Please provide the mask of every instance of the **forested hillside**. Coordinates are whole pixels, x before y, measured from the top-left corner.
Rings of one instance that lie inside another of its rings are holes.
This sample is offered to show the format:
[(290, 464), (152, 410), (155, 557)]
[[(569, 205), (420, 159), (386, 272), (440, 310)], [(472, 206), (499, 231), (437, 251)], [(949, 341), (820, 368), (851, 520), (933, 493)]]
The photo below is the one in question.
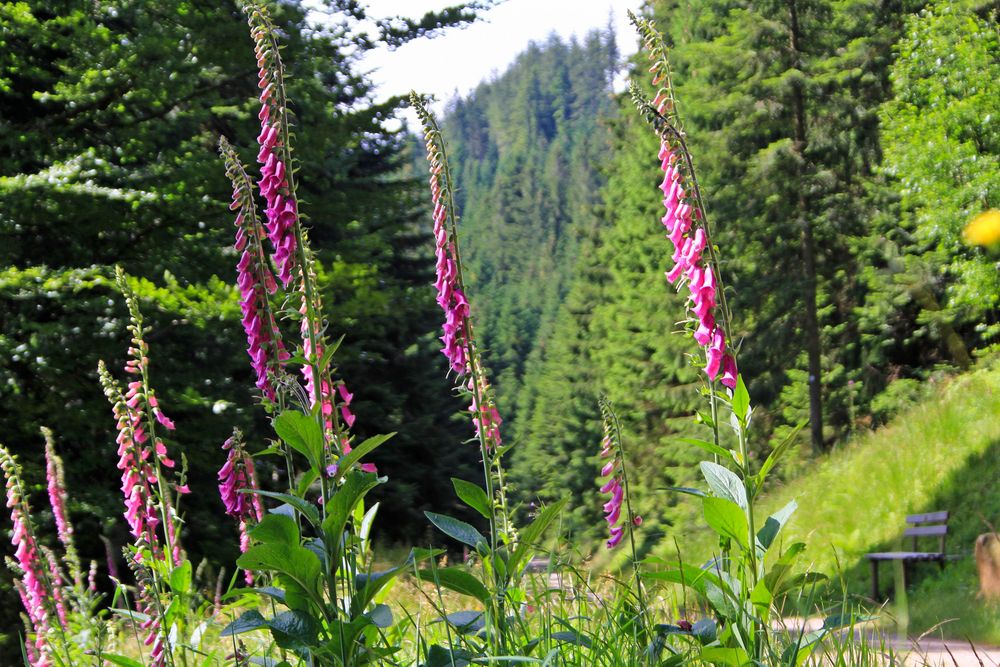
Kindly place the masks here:
[[(668, 37), (680, 112), (721, 254), (741, 359), (756, 404), (754, 449), (766, 454), (771, 440), (801, 424), (799, 460), (822, 453), (854, 432), (883, 422), (929, 373), (967, 368), (976, 353), (997, 340), (999, 279), (994, 258), (961, 242), (960, 228), (978, 212), (998, 204), (996, 58), (996, 3), (832, 3), (796, 0), (760, 5), (708, 0), (652, 3), (649, 8)], [(527, 64), (569, 54), (558, 43), (532, 49), (500, 80), (453, 104), (448, 126), (458, 160), (477, 311), (481, 313), (505, 411), (514, 415), (514, 476), (523, 503), (572, 496), (571, 527), (596, 537), (598, 506), (593, 493), (600, 428), (596, 400), (604, 392), (620, 411), (634, 465), (641, 471), (636, 497), (647, 519), (642, 532), (654, 542), (684, 513), (666, 487), (687, 485), (699, 453), (680, 439), (700, 431), (693, 418), (700, 385), (679, 317), (684, 304), (664, 278), (671, 247), (659, 233), (656, 140), (622, 95), (608, 125), (611, 151), (602, 157), (600, 205), (583, 212), (541, 190), (539, 147), (571, 141), (570, 126), (551, 122), (551, 98)], [(483, 97), (502, 90), (504, 124), (482, 111)], [(548, 123), (560, 140), (531, 141)], [(575, 228), (571, 246), (554, 233)], [(642, 82), (644, 64), (635, 62), (631, 73)], [(579, 169), (572, 159), (562, 169)]]
[(594, 31), (580, 41), (565, 42), (553, 35), (545, 44), (531, 44), (499, 78), (480, 85), (470, 96), (452, 101), (442, 122), (450, 143), (453, 170), (459, 186), (457, 201), (462, 217), (463, 250), (476, 300), (475, 306), (504, 418), (513, 423), (523, 400), (520, 395), (526, 369), (552, 338), (555, 312), (564, 298), (581, 248), (601, 224), (599, 210), (610, 139), (607, 124), (614, 107), (610, 86), (618, 63), (613, 34)]

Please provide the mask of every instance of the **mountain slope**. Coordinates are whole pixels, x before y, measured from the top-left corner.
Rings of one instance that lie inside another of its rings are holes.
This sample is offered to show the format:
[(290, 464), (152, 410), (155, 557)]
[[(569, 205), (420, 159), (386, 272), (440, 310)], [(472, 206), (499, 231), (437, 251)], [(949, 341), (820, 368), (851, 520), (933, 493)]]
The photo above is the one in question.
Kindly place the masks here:
[(601, 222), (597, 214), (603, 180), (599, 167), (610, 146), (604, 120), (612, 113), (611, 83), (617, 59), (613, 35), (592, 32), (581, 42), (565, 42), (553, 35), (545, 44), (533, 44), (497, 79), (480, 85), (469, 97), (452, 102), (443, 121), (458, 187), (456, 202), (462, 217), (460, 228), (473, 309), (506, 422), (513, 422), (526, 361), (545, 335), (564, 296), (582, 238)]

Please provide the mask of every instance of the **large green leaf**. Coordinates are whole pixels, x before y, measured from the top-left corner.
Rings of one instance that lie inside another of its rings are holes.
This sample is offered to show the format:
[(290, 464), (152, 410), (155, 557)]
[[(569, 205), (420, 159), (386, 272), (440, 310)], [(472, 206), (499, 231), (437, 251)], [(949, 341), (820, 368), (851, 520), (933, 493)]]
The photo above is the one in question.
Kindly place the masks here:
[[(258, 495), (279, 500), (283, 502), (298, 512), (303, 516), (314, 526), (319, 526), (320, 522), (320, 518), (319, 513), (315, 506), (300, 497), (285, 493), (254, 490), (252, 492)], [(271, 510), (271, 513), (277, 513), (277, 510)]]
[(264, 516), (260, 522), (250, 530), (250, 535), (253, 539), (263, 543), (272, 543), (292, 545), (298, 545), (300, 539), (298, 526), (294, 519), (285, 515), (271, 513)]
[(267, 627), (267, 621), (257, 610), (250, 610), (241, 615), (240, 617), (230, 623), (221, 631), (220, 636), (225, 637), (231, 636)]
[(741, 508), (745, 510), (748, 506), (746, 491), (743, 483), (737, 475), (727, 468), (709, 461), (701, 461), (700, 467), (706, 481), (717, 497), (728, 499), (736, 504)]
[(789, 546), (776, 562), (772, 566), (764, 578), (768, 588), (774, 596), (778, 596), (785, 586), (785, 581), (792, 571), (794, 563), (798, 556), (805, 548), (805, 543), (797, 542)]
[(766, 579), (761, 577), (757, 582), (751, 592), (750, 599), (751, 604), (753, 605), (762, 621), (766, 623), (769, 618), (771, 605), (773, 598), (771, 591), (767, 588)]
[(781, 442), (772, 449), (756, 476), (758, 489), (762, 487), (768, 474), (796, 440), (797, 435), (808, 422), (807, 420), (801, 422), (785, 436)]
[(429, 568), (415, 571), (416, 576), (421, 580), (435, 583), (458, 593), (470, 596), (484, 603), (488, 601), (490, 597), (489, 591), (476, 577), (463, 568), (457, 567), (447, 568)]
[(297, 545), (277, 544), (260, 544), (252, 547), (237, 559), (237, 565), (242, 568), (259, 572), (274, 572), (286, 577), (299, 586), (310, 598), (317, 599), (322, 568), (319, 558), (309, 549)]
[(169, 585), (172, 591), (176, 594), (181, 595), (189, 593), (191, 589), (192, 579), (192, 566), (190, 561), (186, 560), (171, 570), (169, 581)]
[(752, 664), (749, 656), (745, 650), (741, 648), (706, 647), (702, 649), (699, 658), (704, 661), (714, 665), (724, 665), (728, 667), (742, 667), (746, 665)]
[(460, 542), (476, 548), (487, 545), (487, 539), (474, 527), (467, 523), (449, 516), (427, 511), (424, 513), (430, 521), (440, 530), (450, 537)]
[(338, 460), (334, 477), (335, 481), (339, 482), (353, 467), (362, 458), (374, 450), (396, 434), (392, 433), (374, 436), (353, 447), (350, 453), (343, 456)]
[(375, 474), (356, 469), (350, 471), (344, 479), (344, 483), (336, 490), (328, 503), (327, 516), (322, 525), (325, 541), (331, 548), (334, 562), (339, 562), (339, 553), (343, 533), (349, 520), (353, 513), (355, 508), (368, 492), (380, 483), (380, 478)]
[(698, 447), (708, 452), (726, 460), (731, 459), (733, 455), (731, 451), (713, 443), (700, 439), (685, 437), (681, 437), (678, 441)]
[[(706, 583), (711, 583), (717, 586), (723, 586), (722, 581), (716, 573), (709, 569), (705, 569), (684, 563), (678, 565), (670, 563), (672, 569), (660, 571), (644, 571), (642, 577), (673, 583), (689, 587), (703, 595), (706, 593)], [(647, 559), (642, 563), (659, 564), (663, 562), (659, 559)]]
[[(125, 656), (114, 654), (102, 653), (101, 657), (118, 667), (145, 667), (142, 663), (132, 658)], [(24, 664), (28, 664), (26, 659)]]
[(276, 417), (272, 424), (275, 431), (282, 441), (305, 456), (314, 470), (320, 471), (322, 467), (323, 449), (323, 434), (319, 423), (312, 417), (296, 410), (286, 410)]
[(463, 649), (447, 649), (438, 645), (432, 645), (428, 651), (426, 661), (419, 666), (422, 667), (470, 667), (474, 655), (468, 651)]
[(742, 374), (738, 374), (736, 387), (733, 391), (732, 404), (732, 408), (733, 412), (742, 423), (746, 424), (749, 418), (750, 398), (745, 384), (743, 380)]
[(757, 534), (757, 540), (764, 551), (770, 548), (779, 532), (797, 508), (797, 504), (793, 499), (784, 506), (784, 507), (768, 517), (763, 525)]
[(276, 644), (282, 648), (302, 653), (316, 643), (319, 626), (315, 619), (308, 613), (296, 610), (291, 610), (280, 613), (267, 622)]
[(749, 530), (746, 516), (741, 508), (737, 504), (726, 498), (707, 497), (703, 499), (704, 518), (710, 527), (722, 536), (734, 540), (744, 549), (749, 549)]
[(384, 604), (377, 604), (374, 608), (364, 614), (371, 620), (373, 625), (380, 628), (389, 628), (393, 623), (393, 616), (390, 608)]
[(457, 495), (470, 507), (478, 512), (487, 519), (491, 518), (492, 514), (490, 510), (491, 506), (491, 502), (485, 491), (478, 485), (456, 478), (451, 479)]
[(537, 517), (524, 529), (520, 533), (517, 546), (510, 561), (510, 570), (517, 573), (521, 567), (526, 566), (530, 556), (530, 550), (535, 547), (536, 543), (545, 531), (558, 515), (568, 502), (569, 498), (565, 497), (546, 507), (539, 512)]

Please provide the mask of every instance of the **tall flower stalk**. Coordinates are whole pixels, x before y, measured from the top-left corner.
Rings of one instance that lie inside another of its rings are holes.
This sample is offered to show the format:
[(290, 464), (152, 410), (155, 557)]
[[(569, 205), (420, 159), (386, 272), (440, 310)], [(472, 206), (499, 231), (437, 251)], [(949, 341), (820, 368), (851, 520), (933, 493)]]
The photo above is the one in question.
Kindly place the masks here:
[(274, 250), (272, 255), (278, 278), (286, 288), (293, 283), (297, 284), (300, 302), (299, 315), (304, 362), (302, 370), (310, 409), (319, 406), (317, 418), (323, 430), (324, 451), (333, 466), (334, 459), (350, 451), (349, 436), (346, 432), (354, 418), (349, 408), (341, 411), (343, 423), (336, 413), (336, 384), (332, 378), (327, 344), (323, 333), (325, 325), (314, 266), (315, 262), (310, 249), (306, 230), (299, 215), (288, 96), (285, 83), (285, 72), (275, 27), (268, 8), (262, 4), (250, 2), (244, 5), (257, 59), (261, 131), (258, 137), (258, 161), (261, 165), (261, 175), (257, 185), (265, 201), (266, 232)]
[[(687, 284), (693, 336), (704, 351), (711, 415), (707, 420), (713, 432), (713, 443), (691, 438), (686, 441), (710, 452), (715, 460), (700, 463), (709, 492), (687, 490), (701, 497), (705, 522), (718, 534), (721, 555), (704, 568), (691, 570), (679, 562), (675, 571), (655, 573), (659, 578), (697, 588), (696, 581), (703, 578), (723, 595), (710, 594), (703, 581), (700, 592), (726, 630), (718, 636), (739, 664), (770, 664), (779, 659), (783, 664), (800, 663), (824, 636), (822, 632), (783, 648), (774, 646), (768, 620), (773, 601), (796, 586), (781, 578), (804, 545), (795, 543), (783, 553), (779, 562), (765, 577), (764, 558), (780, 530), (796, 508), (794, 501), (768, 517), (759, 531), (754, 504), (767, 475), (791, 443), (794, 433), (776, 446), (758, 469), (753, 466), (748, 452), (748, 431), (752, 410), (744, 378), (737, 372), (736, 351), (732, 342), (732, 321), (702, 194), (681, 122), (671, 78), (666, 46), (652, 21), (629, 14), (648, 54), (655, 95), (650, 102), (634, 83), (629, 87), (634, 104), (654, 128), (660, 141), (659, 157), (664, 176), (661, 186), (665, 211), (662, 221), (674, 246), (672, 269), (666, 275), (673, 285)], [(735, 435), (735, 447), (724, 446), (720, 439), (720, 405), (731, 409), (729, 422)]]
[(266, 230), (273, 249), (272, 258), (276, 264), (279, 278), (286, 287), (292, 281), (298, 240), (296, 230), (298, 223), (297, 200), (293, 184), (292, 162), (289, 147), (289, 128), (287, 116), (287, 99), (284, 86), (283, 67), (269, 14), (264, 6), (247, 6), (257, 60), (260, 109), (258, 115), (261, 129), (257, 139), (259, 147), (257, 161), (261, 164), (260, 191), (266, 202)]
[(728, 307), (718, 259), (702, 196), (690, 152), (687, 146), (673, 87), (666, 47), (651, 21), (638, 18), (629, 11), (629, 18), (640, 33), (651, 64), (649, 69), (656, 92), (652, 102), (647, 102), (634, 83), (630, 87), (630, 93), (639, 110), (653, 123), (661, 142), (658, 155), (663, 173), (661, 185), (665, 212), (661, 220), (674, 247), (672, 256), (673, 266), (666, 274), (668, 282), (679, 287), (686, 282), (689, 294), (688, 304), (694, 327), (693, 337), (705, 351), (705, 365), (703, 369), (710, 382), (717, 381), (732, 390), (736, 386), (737, 366), (732, 340), (731, 314)]
[(277, 399), (275, 387), (283, 365), (290, 357), (286, 350), (268, 297), (278, 289), (264, 246), (265, 232), (257, 211), (252, 180), (232, 146), (225, 137), (220, 137), (220, 148), (227, 174), (233, 186), (231, 209), (237, 212), (235, 223), (237, 229), (234, 246), (240, 257), (237, 266), (242, 322), (246, 336), (251, 365), (256, 375), (256, 386), (272, 403)]
[(118, 431), (117, 441), (126, 519), (135, 542), (128, 550), (128, 563), (139, 583), (139, 611), (147, 616), (140, 624), (146, 635), (144, 642), (149, 649), (150, 665), (160, 667), (175, 664), (168, 634), (171, 625), (164, 616), (171, 608), (169, 600), (176, 592), (168, 581), (174, 569), (185, 563), (180, 541), (180, 519), (176, 510), (181, 495), (189, 492), (182, 478), (179, 485), (168, 478), (168, 471), (176, 466), (159, 434), (158, 429), (175, 430), (174, 422), (166, 415), (150, 382), (149, 346), (144, 338), (147, 330), (137, 296), (130, 286), (123, 270), (116, 266), (116, 282), (125, 299), (129, 314), (130, 345), (124, 370), (131, 378), (125, 392), (101, 360), (98, 369), (99, 377), (106, 396), (110, 402)]
[[(606, 543), (608, 550), (619, 546), (627, 532), (629, 543), (641, 626), (646, 629), (648, 622), (648, 614), (635, 539), (634, 532), (642, 523), (642, 518), (633, 511), (628, 472), (622, 438), (620, 421), (607, 397), (600, 397), (599, 402), (603, 424), (603, 434), (601, 442), (600, 458), (603, 462), (599, 475), (605, 480), (599, 491), (609, 496), (609, 500), (604, 504), (605, 519), (609, 530), (609, 538)], [(620, 516), (624, 507), (625, 517)]]
[(419, 96), (411, 92), (410, 101), (422, 123), (430, 175), (429, 182), (433, 207), (433, 232), (435, 240), (437, 302), (444, 312), (442, 351), (459, 381), (460, 388), (464, 388), (471, 396), (470, 410), (477, 439), (480, 445), (488, 493), (495, 502), (495, 511), (491, 513), (491, 537), (494, 549), (500, 541), (511, 542), (514, 538), (509, 516), (501, 457), (503, 452), (500, 430), (501, 420), (494, 393), (485, 372), (476, 343), (464, 279), (454, 199), (454, 188), (447, 158), (447, 150), (438, 125)]
[[(234, 429), (232, 436), (223, 443), (222, 447), (227, 453), (227, 461), (218, 473), (219, 491), (227, 514), (237, 520), (240, 537), (240, 552), (245, 553), (250, 547), (249, 529), (260, 522), (264, 514), (260, 496), (255, 492), (258, 487), (253, 459), (245, 449), (242, 434), (238, 429)], [(250, 570), (244, 570), (246, 584), (252, 586), (254, 581), (253, 574)]]
[[(257, 220), (253, 203), (254, 185), (226, 140), (220, 143), (234, 191), (234, 210), (239, 209), (237, 244), (249, 258), (239, 264), (241, 296), (251, 296), (253, 308), (243, 311), (248, 340), (260, 330), (275, 342), (281, 336), (277, 325), (286, 320), (297, 323), (302, 345), (291, 355), (282, 354), (283, 347), (259, 345), (269, 355), (253, 366), (268, 400), (264, 401), (277, 437), (274, 448), (286, 458), (287, 493), (253, 490), (253, 463), (237, 437), (227, 442), (227, 461), (219, 473), (219, 488), (228, 512), (240, 522), (242, 556), (236, 561), (251, 582), (253, 572), (293, 586), (283, 603), (290, 610), (275, 615), (273, 634), (278, 644), (285, 647), (284, 624), (291, 615), (314, 631), (291, 650), (311, 665), (334, 661), (345, 666), (371, 662), (369, 620), (375, 594), (393, 577), (363, 586), (363, 553), (375, 508), (364, 509), (365, 494), (384, 480), (374, 475), (374, 465), (359, 461), (391, 436), (376, 436), (355, 444), (350, 430), (354, 424), (353, 395), (343, 381), (335, 380), (332, 359), (340, 342), (328, 340), (317, 273), (319, 264), (309, 248), (307, 231), (299, 214), (289, 106), (277, 29), (265, 3), (245, 2), (243, 7), (254, 43), (258, 70), (261, 131), (257, 139), (261, 173), (256, 185), (264, 201), (262, 221)], [(263, 513), (257, 497), (280, 499), (291, 513)], [(224, 637), (260, 627), (242, 620), (223, 630)], [(301, 371), (301, 382), (285, 368), (297, 364)], [(282, 304), (280, 310), (271, 309), (271, 295)], [(273, 252), (263, 251), (265, 235)], [(275, 547), (288, 557), (275, 558)], [(259, 619), (257, 610), (247, 614)]]
[(57, 536), (65, 551), (65, 559), (77, 596), (81, 596), (84, 589), (83, 568), (75, 544), (73, 527), (66, 508), (67, 498), (63, 461), (56, 452), (52, 430), (42, 426), (41, 431), (45, 441), (45, 447), (47, 490), (56, 526)]
[[(693, 337), (705, 349), (706, 359), (704, 371), (710, 383), (709, 394), (714, 445), (720, 447), (719, 412), (720, 395), (716, 388), (716, 380), (735, 393), (739, 380), (734, 351), (730, 346), (732, 326), (716, 248), (713, 242), (701, 190), (682, 126), (673, 87), (667, 49), (654, 23), (629, 12), (629, 18), (639, 33), (651, 64), (649, 69), (656, 92), (653, 102), (647, 101), (634, 83), (630, 84), (630, 94), (637, 108), (655, 128), (661, 144), (658, 156), (665, 176), (661, 185), (666, 212), (662, 220), (675, 247), (672, 259), (676, 264), (666, 275), (670, 282), (686, 281), (690, 292), (690, 310), (698, 322)], [(755, 492), (749, 466), (746, 431), (747, 414), (737, 414), (738, 460), (749, 497)], [(756, 531), (752, 504), (748, 503), (745, 509), (750, 534)], [(753, 580), (757, 579), (755, 550), (749, 551)], [(685, 182), (691, 182), (690, 191), (685, 186)]]
[(15, 548), (16, 571), (21, 575), (15, 583), (27, 615), (26, 627), (34, 634), (34, 642), (26, 642), (25, 647), (30, 665), (34, 667), (50, 667), (53, 663), (56, 635), (63, 632), (64, 612), (60, 613), (57, 602), (57, 590), (61, 583), (58, 573), (50, 567), (50, 562), (39, 543), (33, 526), (31, 510), (26, 496), (20, 468), (15, 459), (5, 447), (0, 446), (0, 466), (6, 479), (6, 503), (10, 511), (13, 524), (12, 543)]
[[(118, 428), (119, 468), (122, 472), (122, 490), (126, 497), (126, 517), (137, 541), (137, 559), (141, 560), (143, 547), (149, 548), (155, 557), (159, 556), (160, 544), (157, 528), (161, 526), (165, 557), (175, 566), (182, 560), (179, 538), (179, 521), (174, 510), (173, 490), (164, 472), (175, 467), (175, 461), (169, 455), (165, 444), (157, 433), (158, 428), (174, 430), (175, 424), (163, 411), (150, 382), (148, 348), (145, 338), (146, 329), (136, 294), (132, 290), (122, 269), (116, 266), (116, 282), (125, 299), (130, 318), (128, 328), (132, 336), (124, 371), (133, 377), (124, 392), (101, 361), (99, 365), (99, 374), (105, 393), (111, 404)], [(179, 495), (187, 491), (185, 487), (174, 487)]]
[[(422, 124), (430, 176), (429, 183), (433, 208), (433, 232), (435, 243), (437, 301), (445, 315), (442, 327), (442, 351), (448, 360), (450, 371), (455, 375), (457, 388), (470, 396), (470, 411), (482, 459), (486, 493), (479, 511), (488, 518), (490, 528), (488, 556), (483, 559), (484, 573), (493, 592), (487, 614), (491, 628), (488, 634), (495, 650), (504, 652), (508, 645), (508, 594), (517, 588), (516, 580), (520, 575), (517, 562), (501, 566), (494, 563), (504, 549), (515, 549), (515, 553), (526, 554), (527, 545), (521, 545), (510, 515), (502, 456), (505, 452), (500, 431), (502, 420), (476, 342), (464, 277), (454, 199), (454, 186), (448, 163), (446, 146), (437, 123), (419, 96), (411, 91), (410, 102)], [(546, 515), (545, 521), (551, 521), (560, 505)]]

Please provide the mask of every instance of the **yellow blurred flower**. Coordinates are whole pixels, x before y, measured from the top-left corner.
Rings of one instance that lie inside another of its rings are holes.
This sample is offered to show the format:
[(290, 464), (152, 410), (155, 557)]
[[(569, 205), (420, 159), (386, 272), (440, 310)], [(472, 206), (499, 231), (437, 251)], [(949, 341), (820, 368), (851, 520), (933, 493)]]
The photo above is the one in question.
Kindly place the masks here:
[(1000, 210), (990, 209), (980, 214), (967, 224), (963, 232), (963, 236), (966, 242), (972, 245), (989, 246), (1000, 244)]

